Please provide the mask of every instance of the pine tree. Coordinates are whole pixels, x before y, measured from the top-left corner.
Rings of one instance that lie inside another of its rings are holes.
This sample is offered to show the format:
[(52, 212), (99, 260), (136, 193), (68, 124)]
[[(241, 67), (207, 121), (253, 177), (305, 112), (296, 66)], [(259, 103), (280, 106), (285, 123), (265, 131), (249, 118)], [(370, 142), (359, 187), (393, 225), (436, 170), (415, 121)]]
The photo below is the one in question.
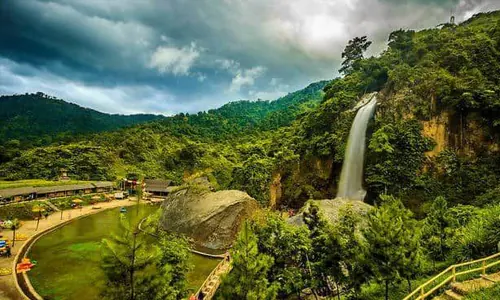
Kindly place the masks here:
[(270, 284), (267, 278), (269, 270), (273, 263), (273, 257), (258, 252), (257, 238), (254, 232), (250, 228), (249, 224), (245, 222), (242, 230), (239, 235), (234, 247), (231, 252), (233, 269), (223, 280), (221, 287), (221, 295), (222, 299), (245, 299), (249, 300), (272, 299), (276, 299), (277, 286), (274, 284)]
[(389, 285), (404, 278), (410, 278), (415, 274), (419, 272), (419, 264), (417, 260), (420, 256), (414, 254), (420, 252), (419, 231), (415, 221), (411, 218), (412, 214), (409, 210), (405, 209), (401, 201), (391, 196), (381, 196), (383, 204), (369, 213), (368, 222), (368, 227), (363, 232), (368, 244), (368, 257), (371, 263), (371, 268), (376, 280), (385, 284), (385, 299), (388, 300), (389, 290)]
[(300, 299), (302, 290), (310, 286), (312, 274), (308, 259), (311, 249), (311, 245), (307, 228), (290, 225), (279, 214), (270, 212), (265, 214), (265, 222), (252, 222), (251, 226), (258, 238), (258, 248), (260, 252), (273, 257), (274, 261), (268, 273), (268, 281), (278, 284), (278, 297), (283, 298), (289, 295), (296, 294)]
[[(114, 234), (102, 241), (102, 268), (106, 276), (106, 286), (101, 295), (107, 299), (128, 299), (132, 300), (161, 299), (182, 299), (185, 295), (185, 272), (187, 272), (187, 246), (170, 239), (162, 238), (159, 246), (146, 240), (145, 236), (138, 230), (137, 226), (132, 226), (123, 218), (121, 224), (122, 230), (121, 234)], [(165, 258), (173, 252), (164, 250), (177, 247), (177, 256)]]
[(447, 242), (451, 237), (453, 233), (453, 228), (456, 224), (448, 209), (447, 202), (444, 197), (439, 196), (433, 201), (428, 215), (425, 220), (423, 229), (424, 239), (424, 244), (431, 257), (436, 260), (444, 260), (449, 249)]
[(340, 249), (340, 255), (341, 259), (342, 271), (339, 284), (343, 285), (344, 289), (353, 293), (356, 299), (361, 289), (361, 285), (369, 280), (370, 274), (366, 257), (366, 244), (363, 239), (359, 229), (360, 217), (353, 210), (351, 205), (347, 205), (340, 208), (338, 221), (335, 227), (335, 237), (337, 238)]
[[(312, 284), (314, 289), (318, 289), (320, 294), (324, 295), (328, 294), (332, 295), (334, 291), (340, 296), (340, 282), (344, 281), (344, 274), (341, 263), (341, 249), (338, 237), (333, 227), (328, 224), (321, 214), (318, 206), (312, 202), (309, 207), (304, 213), (303, 218), (305, 223), (308, 227), (310, 232), (310, 237), (312, 245), (312, 249), (310, 258), (314, 271)], [(335, 284), (335, 288), (333, 286), (333, 281)]]

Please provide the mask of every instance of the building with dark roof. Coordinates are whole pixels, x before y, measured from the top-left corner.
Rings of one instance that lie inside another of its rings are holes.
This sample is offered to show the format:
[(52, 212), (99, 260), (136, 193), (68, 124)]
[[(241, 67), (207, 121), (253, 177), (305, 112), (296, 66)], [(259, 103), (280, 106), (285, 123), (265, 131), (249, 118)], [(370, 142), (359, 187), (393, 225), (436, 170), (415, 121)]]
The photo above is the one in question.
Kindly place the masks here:
[(96, 193), (111, 192), (113, 189), (113, 182), (100, 182), (79, 184), (38, 187), (27, 187), (4, 189), (0, 189), (0, 203), (6, 203), (23, 201), (37, 199), (41, 199), (62, 197), (66, 197), (76, 195), (82, 195)]
[(100, 193), (105, 192), (109, 192), (113, 190), (113, 183), (108, 181), (103, 181), (99, 182), (96, 182), (91, 184), (95, 186), (95, 192)]
[(151, 179), (144, 179), (144, 191), (153, 195), (163, 197), (168, 195), (170, 191), (169, 187), (172, 182), (171, 180)]
[(34, 188), (32, 187), (22, 187), (18, 188), (0, 189), (0, 202), (22, 201), (34, 199), (36, 196), (36, 192)]

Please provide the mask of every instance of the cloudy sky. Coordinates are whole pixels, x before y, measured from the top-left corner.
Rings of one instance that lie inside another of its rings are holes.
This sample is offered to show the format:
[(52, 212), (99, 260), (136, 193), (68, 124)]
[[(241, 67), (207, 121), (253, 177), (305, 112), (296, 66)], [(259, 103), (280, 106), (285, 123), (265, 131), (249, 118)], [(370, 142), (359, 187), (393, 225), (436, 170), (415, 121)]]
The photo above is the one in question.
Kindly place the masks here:
[(220, 106), (228, 101), (242, 99), (274, 99), (321, 79), (329, 79), (337, 76), (341, 53), (348, 40), (355, 36), (367, 35), (374, 42), (369, 54), (376, 54), (384, 48), (388, 34), (394, 29), (405, 28), (420, 29), (448, 21), (452, 12), (460, 22), (478, 12), (500, 9), (500, 0), (49, 0), (0, 0), (0, 95), (41, 91), (84, 106), (111, 113), (161, 113), (167, 115), (179, 112), (194, 112)]

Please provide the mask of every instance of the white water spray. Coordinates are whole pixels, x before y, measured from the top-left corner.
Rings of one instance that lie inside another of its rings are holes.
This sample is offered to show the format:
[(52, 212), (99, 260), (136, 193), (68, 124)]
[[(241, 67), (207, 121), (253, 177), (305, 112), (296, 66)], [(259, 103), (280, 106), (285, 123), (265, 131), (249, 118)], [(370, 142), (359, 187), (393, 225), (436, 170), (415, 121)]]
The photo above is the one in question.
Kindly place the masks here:
[(341, 174), (337, 196), (339, 198), (344, 198), (354, 200), (363, 200), (367, 192), (362, 188), (366, 134), (368, 123), (374, 112), (377, 102), (376, 94), (375, 93), (368, 96), (369, 102), (358, 110), (350, 130), (343, 164)]

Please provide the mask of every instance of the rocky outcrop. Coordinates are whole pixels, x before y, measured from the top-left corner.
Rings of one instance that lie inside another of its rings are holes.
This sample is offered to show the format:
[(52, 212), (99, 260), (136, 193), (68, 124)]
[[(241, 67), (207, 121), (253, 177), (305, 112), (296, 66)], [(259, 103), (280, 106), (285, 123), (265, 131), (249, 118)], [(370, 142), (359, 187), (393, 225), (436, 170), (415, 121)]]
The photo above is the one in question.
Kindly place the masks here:
[(165, 200), (162, 206), (163, 211), (160, 221), (160, 225), (164, 230), (176, 232), (185, 234), (192, 239), (197, 247), (212, 250), (221, 250), (229, 248), (233, 243), (243, 221), (251, 216), (258, 208), (257, 202), (246, 193), (238, 190), (227, 190), (215, 192), (210, 191), (197, 185), (191, 185), (191, 186), (173, 193)]
[(282, 192), (281, 175), (279, 172), (276, 172), (272, 174), (272, 178), (269, 190), (270, 190), (270, 196), (269, 207), (274, 209), (275, 208), (276, 208), (280, 201), (282, 196)]
[(363, 220), (364, 218), (371, 209), (373, 207), (361, 201), (338, 198), (337, 199), (313, 200), (308, 201), (300, 213), (288, 219), (288, 223), (300, 226), (304, 224), (303, 219), (303, 212), (308, 210), (309, 207), (312, 202), (318, 205), (326, 220), (333, 224), (337, 223), (339, 219), (339, 214), (342, 210), (347, 208), (351, 209), (354, 213), (360, 216)]

